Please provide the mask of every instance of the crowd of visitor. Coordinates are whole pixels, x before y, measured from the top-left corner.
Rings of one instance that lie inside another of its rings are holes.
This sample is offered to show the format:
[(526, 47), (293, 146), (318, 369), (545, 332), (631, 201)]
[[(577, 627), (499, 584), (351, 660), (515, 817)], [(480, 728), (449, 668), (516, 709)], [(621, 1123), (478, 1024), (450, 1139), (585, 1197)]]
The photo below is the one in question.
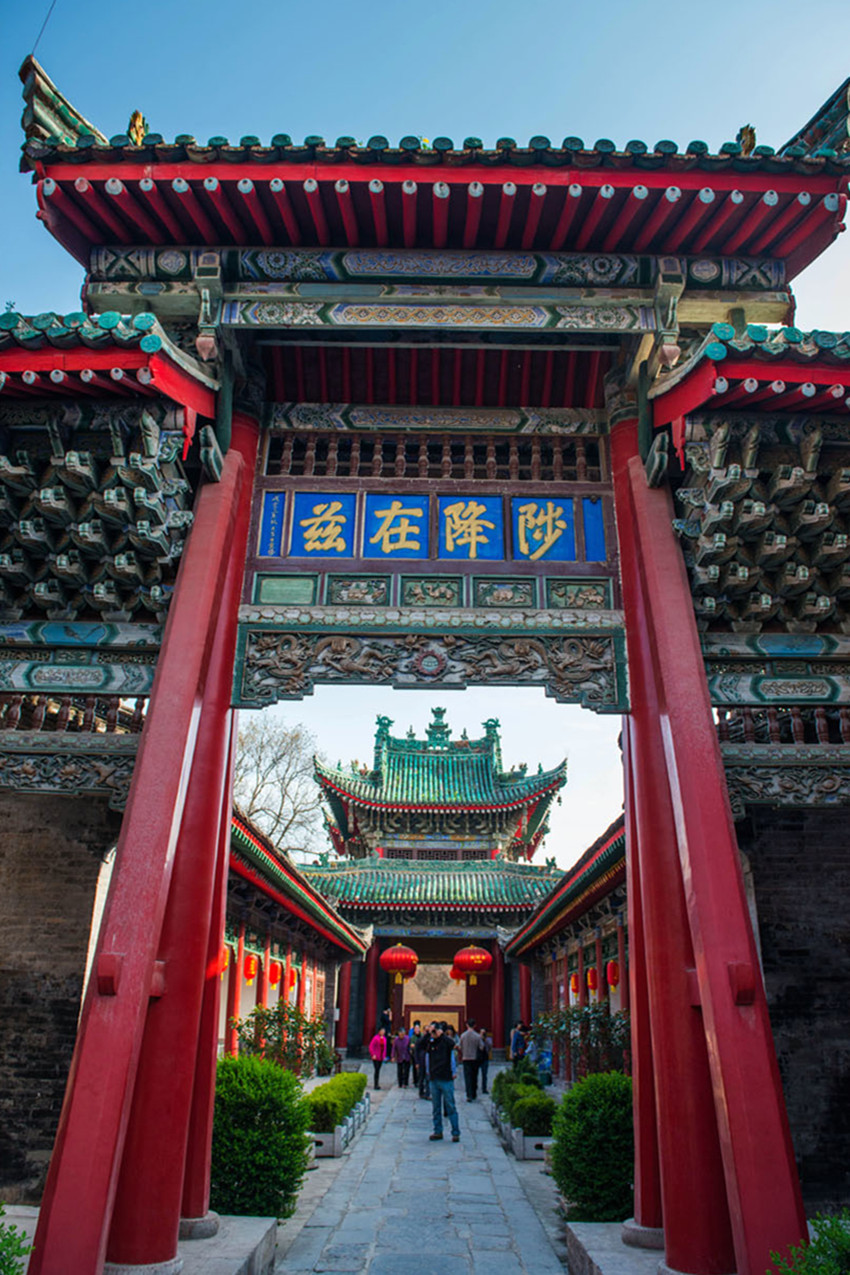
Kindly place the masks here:
[[(418, 1019), (407, 1029), (401, 1027), (393, 1034), (391, 1010), (387, 1008), (381, 1014), (378, 1028), (368, 1047), (374, 1070), (374, 1089), (380, 1089), (381, 1068), (385, 1062), (395, 1063), (397, 1086), (402, 1089), (408, 1088), (411, 1080), (421, 1099), (431, 1099), (433, 1119), (432, 1141), (443, 1140), (443, 1115), (450, 1122), (452, 1141), (460, 1141), (460, 1131), (454, 1091), (454, 1081), (460, 1066), (463, 1074), (466, 1102), (477, 1100), (479, 1080), (482, 1093), (487, 1094), (488, 1069), (494, 1041), (486, 1027), (478, 1027), (475, 1019), (467, 1019), (465, 1030), (459, 1035), (449, 1022), (435, 1020), (423, 1026)], [(518, 1021), (510, 1035), (509, 1058), (514, 1061), (527, 1055), (533, 1047), (527, 1026)]]

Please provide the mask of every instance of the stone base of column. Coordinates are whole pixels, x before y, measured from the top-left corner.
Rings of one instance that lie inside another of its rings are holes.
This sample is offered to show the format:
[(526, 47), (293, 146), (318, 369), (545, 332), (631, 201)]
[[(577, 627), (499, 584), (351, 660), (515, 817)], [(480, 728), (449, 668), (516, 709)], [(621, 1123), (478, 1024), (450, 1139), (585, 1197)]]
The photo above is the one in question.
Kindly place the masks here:
[(103, 1269), (104, 1275), (179, 1275), (183, 1268), (184, 1262), (182, 1257), (176, 1257), (167, 1261), (147, 1264), (130, 1264), (106, 1262)]
[(644, 1226), (637, 1223), (634, 1218), (630, 1218), (622, 1223), (621, 1232), (621, 1238), (623, 1243), (630, 1246), (639, 1248), (660, 1250), (664, 1250), (664, 1229)]
[(215, 1211), (209, 1210), (204, 1216), (195, 1218), (181, 1218), (179, 1225), (179, 1240), (197, 1240), (208, 1239), (218, 1234), (220, 1223), (220, 1217)]
[[(688, 1275), (688, 1272), (681, 1272), (667, 1265), (665, 1261), (659, 1262), (658, 1271), (658, 1275)], [(736, 1272), (729, 1272), (728, 1275), (736, 1275)]]

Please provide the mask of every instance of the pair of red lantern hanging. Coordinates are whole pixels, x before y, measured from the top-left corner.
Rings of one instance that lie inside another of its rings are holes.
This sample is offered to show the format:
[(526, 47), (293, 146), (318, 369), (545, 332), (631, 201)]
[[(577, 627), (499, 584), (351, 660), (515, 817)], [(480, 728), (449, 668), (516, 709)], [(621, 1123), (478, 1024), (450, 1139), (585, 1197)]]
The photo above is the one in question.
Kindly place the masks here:
[(405, 980), (414, 976), (418, 965), (418, 956), (414, 950), (400, 942), (381, 953), (379, 960), (380, 965), (384, 972), (394, 975), (394, 982), (401, 985)]

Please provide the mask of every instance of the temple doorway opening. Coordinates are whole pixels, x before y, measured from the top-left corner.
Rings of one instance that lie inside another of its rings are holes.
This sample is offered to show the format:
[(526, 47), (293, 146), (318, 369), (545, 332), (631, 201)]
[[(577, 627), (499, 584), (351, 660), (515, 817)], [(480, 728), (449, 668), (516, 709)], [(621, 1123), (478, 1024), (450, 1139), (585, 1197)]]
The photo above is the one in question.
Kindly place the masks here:
[[(299, 727), (315, 742), (314, 779), (323, 800), (310, 828), (280, 844), (313, 887), (351, 924), (369, 937), (363, 961), (341, 967), (335, 1004), (337, 1048), (354, 1057), (366, 1048), (384, 1010), (390, 1009), (394, 1031), (438, 1018), (462, 1029), (469, 1016), (492, 1030), (497, 1050), (505, 1047), (512, 1022), (532, 1015), (529, 967), (505, 960), (505, 946), (580, 855), (621, 812), (623, 796), (618, 719), (554, 703), (537, 690), (472, 688), (462, 695), (349, 686), (319, 687), (311, 698), (263, 710), (262, 720), (291, 731)], [(392, 950), (400, 943), (415, 953), (416, 969), (402, 978), (392, 973)], [(485, 954), (481, 970), (465, 974), (455, 966), (458, 953), (469, 946)], [(260, 720), (260, 714), (242, 714), (242, 727)]]

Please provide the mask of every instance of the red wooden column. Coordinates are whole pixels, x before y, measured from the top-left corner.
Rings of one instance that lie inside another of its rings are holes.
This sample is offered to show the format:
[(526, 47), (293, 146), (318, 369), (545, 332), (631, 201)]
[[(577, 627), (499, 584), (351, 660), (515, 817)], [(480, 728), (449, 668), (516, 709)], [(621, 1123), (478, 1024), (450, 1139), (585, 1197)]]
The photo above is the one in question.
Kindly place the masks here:
[(288, 1006), (290, 1002), (291, 989), (290, 985), (292, 968), (292, 952), (291, 945), (287, 943), (284, 968), (284, 984), (283, 988), (285, 1004)]
[(257, 1004), (264, 1008), (268, 1008), (269, 990), (269, 967), (271, 959), (271, 938), (267, 935), (265, 941), (261, 968), (258, 975)]
[[(199, 731), (158, 953), (165, 975), (164, 995), (152, 1001), (147, 1018), (107, 1248), (110, 1263), (142, 1265), (168, 1261), (176, 1256), (183, 1180), (209, 934), (225, 789), (229, 787), (229, 750), (233, 670), (236, 640), (236, 619), (241, 591), (250, 509), (250, 486), (246, 486), (238, 511), (201, 712)], [(232, 444), (248, 466), (253, 466), (259, 434), (254, 422), (234, 429)]]
[(225, 1034), (225, 1053), (231, 1056), (236, 1056), (238, 1052), (238, 1036), (237, 1029), (231, 1025), (232, 1021), (240, 1016), (242, 986), (244, 959), (244, 941), (245, 927), (243, 923), (239, 929), (237, 948), (235, 959), (230, 964), (228, 986)]
[(351, 961), (345, 961), (342, 965), (339, 972), (339, 982), (338, 1001), (339, 1015), (335, 1030), (335, 1046), (341, 1049), (347, 1048), (348, 1040), (348, 1025), (350, 1010), (351, 978)]
[(300, 1013), (304, 1013), (306, 1008), (306, 990), (307, 958), (306, 951), (302, 949), (300, 956), (301, 965), (300, 966), (301, 971), (298, 985), (297, 1002), (297, 1007)]
[(222, 980), (218, 973), (218, 961), (224, 934), (231, 827), (231, 802), (232, 778), (238, 729), (237, 714), (233, 712), (231, 718), (226, 780), (223, 793), (213, 903), (210, 920), (204, 990), (198, 1037), (198, 1047), (189, 1127), (181, 1209), (181, 1225), (200, 1238), (199, 1230), (209, 1211), (210, 1189), (210, 1164), (217, 1064)]
[[(623, 575), (632, 704), (631, 727), (638, 826), (640, 887), (644, 917), (668, 1265), (699, 1273), (737, 1267), (738, 1275), (762, 1275), (766, 1251), (799, 1241), (805, 1222), (765, 999), (745, 897), (737, 847), (684, 562), (672, 528), (672, 502), (666, 489), (649, 490), (631, 426), (619, 425), (613, 431), (612, 452)], [(735, 1258), (721, 1254), (714, 1180), (715, 1144), (721, 1150)], [(714, 1143), (706, 1113), (713, 1098)], [(657, 966), (666, 958), (668, 977), (660, 981)], [(680, 1190), (692, 1166), (692, 1190)], [(682, 1101), (682, 1076), (688, 1076), (687, 1103)], [(668, 1189), (678, 1197), (668, 1207)]]
[[(653, 695), (654, 681), (646, 676), (640, 657), (647, 639), (643, 613), (638, 604), (635, 563), (627, 513), (617, 505), (627, 626), (631, 706), (628, 737), (637, 852), (632, 879), (637, 885), (643, 933), (658, 1129), (658, 1139), (666, 1263), (674, 1270), (702, 1275), (720, 1275), (736, 1269), (702, 1022), (690, 985), (693, 957), (678, 859), (676, 837), (658, 725), (659, 707)], [(619, 424), (612, 439), (615, 492), (622, 473), (622, 456), (631, 441), (637, 442), (630, 425)]]
[(504, 953), (497, 939), (493, 939), (491, 947), (493, 957), (492, 1000), (492, 1011), (491, 1015), (493, 1042), (495, 1048), (504, 1048), (506, 1043), (505, 1038), (505, 993), (504, 970)]
[(377, 1006), (379, 959), (379, 950), (377, 941), (373, 941), (368, 951), (365, 964), (365, 985), (364, 1008), (363, 1037), (362, 1043), (367, 1046), (375, 1033), (377, 1021)]
[(519, 968), (520, 1008), (520, 1017), (525, 1025), (530, 1025), (532, 1008), (531, 999), (531, 971), (529, 966), (521, 964)]
[(602, 943), (601, 934), (597, 931), (595, 942), (595, 955), (597, 978), (597, 1002), (601, 1004), (605, 996), (607, 985), (603, 961)]
[(164, 971), (156, 964), (216, 628), (241, 500), (248, 499), (251, 475), (240, 452), (234, 449), (225, 459), (221, 482), (205, 484), (199, 495), (174, 594), (117, 849), (116, 865), (106, 905), (43, 1200), (30, 1267), (33, 1275), (58, 1275), (69, 1270), (97, 1273), (102, 1267), (135, 1081), (151, 997), (161, 990)]
[(627, 967), (625, 937), (625, 927), (621, 921), (618, 925), (617, 933), (618, 949), (618, 962), (620, 974), (620, 1005), (622, 1011), (630, 1011), (630, 990), (629, 971)]
[(634, 1184), (634, 1227), (624, 1223), (623, 1237), (626, 1242), (633, 1240), (645, 1247), (647, 1238), (659, 1242), (659, 1235), (650, 1236), (648, 1232), (659, 1232), (663, 1224), (655, 1091), (640, 885), (637, 867), (638, 839), (632, 767), (632, 748), (629, 718), (623, 718), (627, 901), (629, 917), (629, 968), (625, 964), (625, 938), (622, 924), (618, 930), (618, 951), (624, 1008), (630, 1007), (630, 1043), (635, 1153)]

